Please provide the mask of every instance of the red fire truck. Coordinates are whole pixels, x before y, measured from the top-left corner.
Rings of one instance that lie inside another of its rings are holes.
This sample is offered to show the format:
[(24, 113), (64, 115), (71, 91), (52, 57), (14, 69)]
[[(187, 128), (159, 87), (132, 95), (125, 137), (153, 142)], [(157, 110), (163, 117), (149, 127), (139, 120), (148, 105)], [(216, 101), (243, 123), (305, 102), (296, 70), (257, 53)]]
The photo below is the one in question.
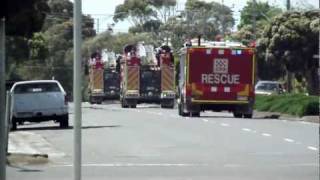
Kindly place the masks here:
[[(173, 56), (171, 50), (168, 46), (162, 46), (157, 54), (157, 58), (153, 57), (156, 62), (149, 62), (147, 56), (142, 56), (140, 55), (136, 44), (125, 46), (123, 55), (121, 61), (121, 71), (120, 96), (121, 106), (124, 108), (130, 107), (135, 108), (137, 104), (142, 103), (154, 103), (161, 104), (161, 108), (174, 108), (175, 100), (175, 95), (176, 97), (174, 86), (175, 79), (174, 74)], [(147, 51), (152, 58), (153, 52), (153, 47)]]
[(180, 55), (179, 96), (178, 103), (179, 115), (184, 116), (200, 116), (200, 112), (205, 110), (220, 111), (226, 110), (232, 112), (235, 117), (239, 118), (243, 117), (248, 118), (252, 118), (253, 112), (253, 107), (255, 99), (254, 91), (255, 75), (255, 58), (254, 49), (245, 47), (239, 43), (217, 42), (207, 42), (206, 44), (202, 45), (185, 47), (181, 50)]

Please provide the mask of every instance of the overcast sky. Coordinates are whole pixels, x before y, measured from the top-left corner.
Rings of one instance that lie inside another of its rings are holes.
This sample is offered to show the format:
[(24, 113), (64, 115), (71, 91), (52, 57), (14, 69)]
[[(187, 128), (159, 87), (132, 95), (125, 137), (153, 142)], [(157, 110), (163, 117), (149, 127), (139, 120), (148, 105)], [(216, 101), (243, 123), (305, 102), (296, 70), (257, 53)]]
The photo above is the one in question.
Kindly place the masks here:
[[(91, 14), (93, 18), (96, 18), (95, 23), (96, 27), (99, 18), (99, 32), (106, 30), (108, 24), (113, 23), (112, 16), (117, 5), (122, 4), (125, 0), (82, 0), (82, 10), (84, 14)], [(236, 20), (236, 24), (238, 23), (241, 9), (246, 5), (247, 0), (204, 0), (208, 2), (211, 1), (222, 2), (229, 7), (234, 11), (234, 17)], [(311, 5), (315, 7), (319, 7), (319, 0), (291, 0), (292, 6), (300, 7), (301, 6), (309, 6)], [(126, 32), (131, 24), (127, 22), (118, 22), (114, 28), (116, 32)], [(285, 7), (286, 0), (268, 0), (269, 4), (276, 5), (283, 8)], [(186, 0), (178, 0), (178, 8), (183, 9)], [(266, 0), (256, 0), (257, 2), (261, 1), (263, 2), (268, 1)]]

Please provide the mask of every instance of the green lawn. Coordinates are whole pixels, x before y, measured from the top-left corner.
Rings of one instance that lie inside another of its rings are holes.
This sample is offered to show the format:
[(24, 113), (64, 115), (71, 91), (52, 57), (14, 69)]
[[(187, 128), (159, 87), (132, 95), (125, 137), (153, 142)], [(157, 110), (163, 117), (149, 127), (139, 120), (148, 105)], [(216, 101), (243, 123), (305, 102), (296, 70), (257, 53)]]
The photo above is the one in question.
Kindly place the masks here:
[(256, 96), (255, 109), (259, 111), (279, 112), (282, 113), (289, 114), (297, 116), (314, 115), (319, 115), (319, 97), (315, 96), (308, 96), (301, 94), (285, 94), (283, 95), (276, 95), (266, 96), (258, 95)]

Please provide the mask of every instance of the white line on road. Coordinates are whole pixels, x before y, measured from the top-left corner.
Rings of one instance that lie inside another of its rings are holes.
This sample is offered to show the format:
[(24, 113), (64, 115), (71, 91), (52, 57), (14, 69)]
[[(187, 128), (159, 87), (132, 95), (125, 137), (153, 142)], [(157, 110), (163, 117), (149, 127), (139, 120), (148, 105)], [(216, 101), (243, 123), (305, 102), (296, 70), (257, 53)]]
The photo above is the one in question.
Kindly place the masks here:
[(282, 164), (276, 165), (274, 166), (283, 167), (319, 167), (319, 164), (313, 163), (295, 163), (291, 164)]
[(208, 122), (210, 120), (205, 119), (201, 119), (205, 122)]
[(308, 146), (308, 149), (315, 151), (319, 150), (318, 149), (318, 148), (312, 146)]
[(287, 142), (290, 142), (291, 143), (295, 141), (292, 139), (286, 138), (282, 139)]
[(225, 123), (220, 123), (221, 126), (226, 127), (231, 126), (229, 124)]
[(252, 130), (248, 128), (242, 128), (242, 131), (251, 132)]
[[(96, 164), (95, 163), (91, 164), (82, 164), (82, 167), (183, 167), (200, 166), (208, 166), (208, 164), (193, 164), (175, 163), (109, 163), (103, 164), (105, 163), (100, 164)], [(74, 165), (70, 164), (64, 164), (60, 165), (55, 165), (52, 167), (71, 167)]]
[(267, 137), (271, 137), (272, 135), (267, 133), (263, 133), (260, 135)]

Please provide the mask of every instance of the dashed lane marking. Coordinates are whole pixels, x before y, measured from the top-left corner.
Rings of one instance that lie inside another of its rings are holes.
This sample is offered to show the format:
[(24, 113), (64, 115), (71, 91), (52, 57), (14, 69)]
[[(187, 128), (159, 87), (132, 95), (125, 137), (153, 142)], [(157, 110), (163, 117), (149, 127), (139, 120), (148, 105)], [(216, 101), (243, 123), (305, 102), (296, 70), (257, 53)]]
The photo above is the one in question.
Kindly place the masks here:
[(201, 119), (205, 122), (208, 122), (210, 120), (205, 119)]
[(242, 128), (242, 131), (251, 132), (252, 130), (248, 128)]
[(226, 123), (220, 123), (221, 126), (225, 127), (229, 127), (230, 125)]
[(293, 139), (287, 138), (282, 139), (287, 142), (293, 143), (295, 141)]
[(317, 151), (318, 149), (318, 148), (311, 146), (306, 147), (310, 150)]
[(267, 133), (263, 133), (260, 135), (267, 137), (271, 137), (272, 135)]

